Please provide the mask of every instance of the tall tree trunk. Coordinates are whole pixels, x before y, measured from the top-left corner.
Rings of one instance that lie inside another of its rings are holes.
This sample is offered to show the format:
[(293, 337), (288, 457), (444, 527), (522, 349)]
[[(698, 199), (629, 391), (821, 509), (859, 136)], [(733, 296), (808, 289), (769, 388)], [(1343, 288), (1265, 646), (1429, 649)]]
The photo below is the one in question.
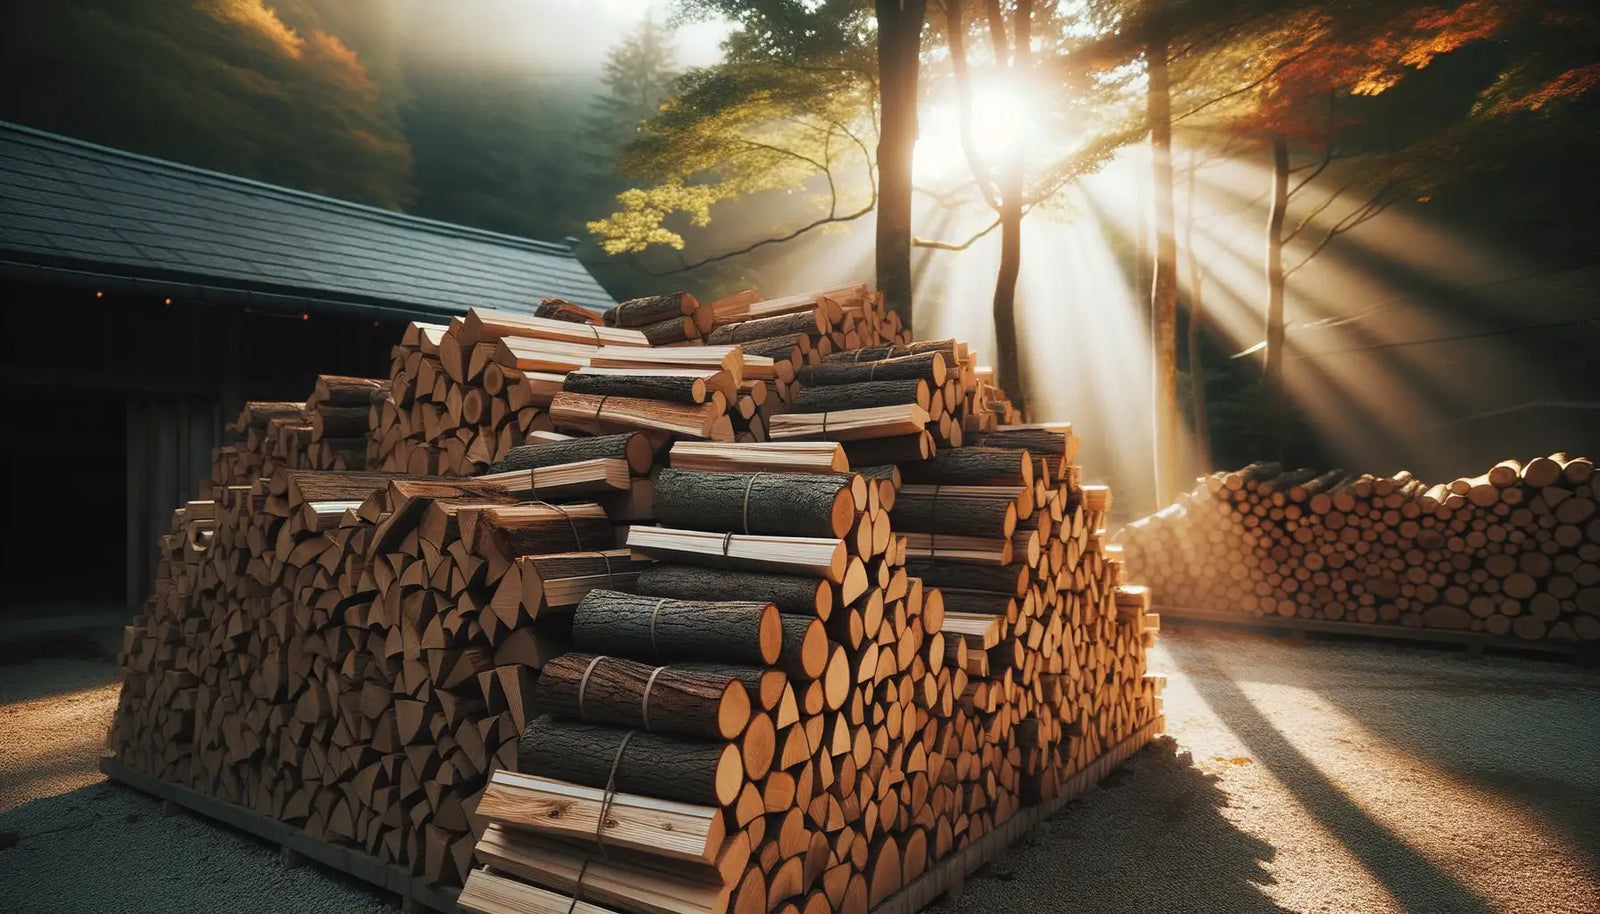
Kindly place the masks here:
[(1194, 460), (1196, 475), (1205, 475), (1211, 472), (1211, 452), (1201, 335), (1204, 319), (1203, 288), (1204, 278), (1194, 245), (1196, 165), (1194, 153), (1191, 148), (1189, 159), (1184, 247), (1188, 262), (1189, 310), (1187, 333), (1187, 356), (1191, 382), (1195, 449)]
[(1274, 137), (1272, 187), (1265, 264), (1268, 296), (1265, 319), (1264, 380), (1270, 431), (1276, 456), (1281, 458), (1283, 451), (1283, 426), (1286, 403), (1282, 371), (1284, 339), (1284, 316), (1283, 227), (1289, 194), (1288, 187), (1289, 167), (1287, 143), (1283, 136)]
[(921, 34), (925, 18), (925, 0), (874, 0), (878, 27), (878, 64), (880, 103), (880, 135), (877, 152), (878, 190), (876, 237), (876, 279), (888, 307), (898, 312), (907, 326), (912, 326), (913, 310), (911, 275), (912, 199), (913, 154), (917, 135), (917, 93)]
[(998, 383), (1016, 408), (1027, 414), (1027, 392), (1020, 363), (1020, 349), (1017, 337), (1015, 310), (1015, 296), (1020, 267), (1020, 246), (1023, 212), (1018, 168), (1011, 168), (1002, 182), (1004, 186), (1000, 210), (1001, 252), (993, 303), (993, 317), (995, 328), (998, 365)]
[(1151, 127), (1152, 176), (1155, 253), (1154, 273), (1151, 291), (1151, 310), (1154, 339), (1154, 366), (1156, 491), (1158, 504), (1168, 504), (1181, 489), (1181, 435), (1176, 390), (1177, 369), (1176, 310), (1177, 280), (1171, 149), (1171, 122), (1168, 65), (1168, 29), (1163, 0), (1153, 0), (1146, 49), (1149, 70), (1147, 104)]

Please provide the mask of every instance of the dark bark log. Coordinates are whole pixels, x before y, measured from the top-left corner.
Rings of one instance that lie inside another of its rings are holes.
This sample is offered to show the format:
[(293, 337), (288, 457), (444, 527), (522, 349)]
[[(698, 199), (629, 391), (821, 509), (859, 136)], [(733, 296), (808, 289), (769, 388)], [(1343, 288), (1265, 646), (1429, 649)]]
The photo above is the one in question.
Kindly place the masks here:
[(250, 401), (245, 404), (234, 426), (236, 431), (242, 432), (248, 429), (264, 430), (271, 419), (291, 417), (304, 421), (306, 408), (305, 403)]
[(638, 328), (675, 318), (693, 314), (699, 304), (689, 292), (680, 291), (665, 294), (628, 300), (605, 312), (603, 316), (605, 325), (628, 328)]
[(339, 406), (325, 405), (310, 411), (310, 416), (313, 440), (320, 440), (324, 438), (347, 438), (368, 434), (369, 405)]
[(902, 476), (905, 482), (947, 485), (1006, 485), (1031, 486), (1033, 481), (1033, 462), (1027, 452), (988, 448), (964, 447), (941, 450), (930, 460), (901, 466)]
[(783, 639), (780, 617), (773, 604), (754, 602), (717, 602), (668, 599), (603, 590), (592, 590), (574, 610), (572, 633), (574, 649), (653, 661), (696, 661), (770, 665), (778, 658)]
[(1024, 595), (1031, 577), (1028, 566), (987, 566), (914, 558), (908, 558), (906, 565), (907, 574), (923, 579), (925, 585), (932, 587), (982, 591), (1020, 597)]
[(739, 345), (746, 353), (776, 359), (788, 359), (796, 348), (804, 352), (811, 349), (811, 336), (804, 334), (786, 334), (778, 336), (743, 342)]
[(907, 329), (914, 326), (911, 274), (911, 247), (914, 150), (918, 132), (917, 116), (921, 37), (925, 16), (925, 0), (875, 0), (878, 43), (878, 77), (880, 108), (880, 128), (877, 152), (878, 198), (876, 222), (876, 279), (888, 308), (898, 313)]
[(513, 448), (498, 462), (489, 467), (488, 473), (538, 468), (599, 458), (625, 458), (635, 475), (643, 475), (649, 472), (653, 462), (653, 452), (650, 442), (644, 434), (635, 432), (525, 445)]
[(1015, 502), (965, 495), (940, 493), (936, 495), (910, 494), (903, 491), (898, 494), (891, 518), (894, 531), (973, 536), (991, 538), (1009, 538), (1016, 528), (1017, 520)]
[(888, 345), (833, 352), (823, 358), (823, 363), (832, 363), (839, 362), (852, 363), (866, 362), (936, 352), (943, 353), (948, 364), (953, 366), (956, 342), (953, 338), (943, 340), (914, 342), (903, 346)]
[(603, 324), (602, 315), (568, 301), (557, 298), (547, 298), (542, 300), (535, 310), (536, 317), (586, 324)]
[(916, 434), (843, 442), (843, 447), (851, 466), (866, 465), (902, 464), (909, 461), (922, 461), (934, 454), (934, 444), (931, 434), (923, 432)]
[(847, 534), (853, 525), (856, 506), (851, 495), (851, 478), (843, 475), (702, 473), (667, 468), (658, 475), (655, 487), (655, 516), (663, 526), (746, 534), (839, 538)]
[(464, 509), (459, 519), (463, 539), (474, 552), (487, 558), (493, 556), (509, 561), (519, 556), (609, 549), (614, 547), (614, 530), (603, 512), (583, 513), (562, 506), (535, 504)]
[(969, 446), (1014, 450), (1028, 450), (1035, 456), (1063, 456), (1067, 450), (1067, 437), (1065, 433), (1042, 429), (1020, 429), (974, 434), (964, 442)]
[(638, 594), (679, 599), (704, 599), (717, 601), (752, 600), (771, 602), (784, 614), (814, 615), (826, 620), (833, 606), (832, 589), (824, 580), (795, 576), (712, 570), (690, 566), (657, 564), (643, 571), (634, 585)]
[(690, 404), (705, 403), (710, 394), (703, 379), (642, 373), (629, 375), (587, 373), (580, 370), (566, 375), (562, 389), (568, 392), (598, 395), (642, 398)]
[(312, 397), (308, 399), (308, 405), (355, 406), (366, 408), (385, 399), (389, 394), (391, 382), (387, 379), (362, 378), (332, 375), (319, 375)]
[(539, 711), (557, 717), (716, 740), (729, 740), (739, 735), (748, 723), (751, 710), (750, 694), (745, 683), (732, 676), (686, 671), (673, 667), (658, 667), (624, 659), (572, 651), (543, 665), (533, 694)]
[(735, 800), (745, 781), (744, 764), (737, 746), (585, 723), (563, 722), (545, 715), (529, 722), (518, 744), (518, 768), (520, 772), (606, 789), (608, 776), (615, 769), (614, 783), (616, 791), (705, 806), (727, 806)]
[(943, 353), (931, 352), (921, 354), (868, 361), (863, 363), (831, 362), (801, 368), (796, 375), (798, 381), (808, 387), (851, 384), (863, 382), (917, 379), (925, 380), (934, 386), (943, 385), (947, 376), (947, 364)]
[(812, 335), (826, 333), (830, 328), (822, 311), (818, 309), (757, 319), (728, 324), (714, 329), (705, 338), (706, 344), (721, 345), (735, 344), (795, 334)]
[(673, 668), (687, 673), (717, 677), (727, 677), (742, 683), (746, 688), (753, 707), (768, 711), (778, 708), (789, 685), (788, 678), (781, 670), (750, 666), (741, 666), (713, 663), (674, 664)]
[(805, 388), (795, 397), (791, 406), (791, 413), (814, 413), (915, 403), (925, 409), (929, 407), (929, 391), (927, 382), (919, 379), (885, 380)]
[(646, 338), (652, 346), (662, 346), (686, 341), (697, 338), (698, 328), (693, 318), (685, 316), (665, 320), (637, 328)]

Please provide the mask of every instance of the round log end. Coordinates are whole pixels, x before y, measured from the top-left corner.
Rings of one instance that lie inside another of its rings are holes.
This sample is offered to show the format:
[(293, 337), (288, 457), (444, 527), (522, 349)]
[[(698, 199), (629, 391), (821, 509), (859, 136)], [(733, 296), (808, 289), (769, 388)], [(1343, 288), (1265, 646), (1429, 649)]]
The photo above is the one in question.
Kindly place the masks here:
[(738, 745), (730, 742), (723, 749), (718, 760), (715, 772), (715, 782), (716, 796), (720, 806), (729, 807), (737, 800), (745, 782), (745, 764)]
[(780, 614), (775, 605), (769, 604), (762, 609), (758, 630), (758, 640), (764, 663), (770, 665), (777, 661), (781, 653), (783, 638), (783, 631)]
[(834, 538), (842, 538), (849, 532), (854, 524), (857, 500), (853, 496), (850, 488), (846, 487), (840, 489), (834, 494), (830, 517), (830, 527)]
[(758, 714), (750, 718), (738, 744), (744, 774), (750, 781), (757, 781), (765, 777), (771, 769), (777, 746), (776, 730), (770, 715)]
[(751, 720), (752, 707), (748, 688), (740, 681), (730, 680), (725, 686), (718, 704), (717, 719), (719, 732), (724, 739), (732, 739), (745, 729)]

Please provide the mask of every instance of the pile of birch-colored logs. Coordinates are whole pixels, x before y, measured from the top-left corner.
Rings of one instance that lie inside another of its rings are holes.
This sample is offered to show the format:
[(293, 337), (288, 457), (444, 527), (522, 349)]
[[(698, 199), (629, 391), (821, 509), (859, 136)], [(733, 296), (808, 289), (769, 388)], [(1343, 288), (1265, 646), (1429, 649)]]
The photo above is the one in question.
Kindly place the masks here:
[[(534, 317), (473, 312), (446, 325), (412, 324), (392, 354), (390, 397), (374, 409), (374, 466), (387, 472), (471, 476), (535, 433), (561, 427), (585, 432), (604, 427), (635, 427), (643, 420), (686, 436), (731, 441), (765, 441), (771, 417), (787, 410), (798, 368), (817, 363), (836, 351), (909, 341), (897, 315), (883, 308), (881, 295), (858, 283), (814, 293), (764, 300), (749, 291), (706, 305), (684, 291), (628, 301), (600, 316), (548, 299)], [(728, 361), (735, 348), (742, 354), (742, 374), (734, 378)]]
[(321, 374), (311, 395), (303, 402), (247, 402), (237, 419), (225, 429), (233, 438), (217, 452), (211, 482), (216, 485), (246, 484), (255, 479), (269, 477), (279, 468), (302, 469), (365, 470), (372, 442), (369, 422), (375, 407), (388, 399), (390, 381)]
[(1515, 636), (1525, 639), (1600, 640), (1600, 519), (1591, 460), (1558, 454), (1526, 461), (1504, 460), (1481, 475), (1431, 486), (1404, 471), (1388, 477), (1305, 469), (1289, 471), (1271, 462), (1204, 478), (1200, 487), (1165, 509), (1119, 532), (1131, 571), (1152, 587), (1158, 604), (1208, 611), (1396, 625)]
[[(123, 694), (108, 742), (119, 761), (406, 866), (437, 883), (466, 883), (462, 905), (475, 910), (630, 911), (863, 911), (1031, 803), (1057, 797), (1072, 774), (1159, 720), (1159, 677), (1145, 675), (1145, 652), (1156, 626), (1143, 589), (1125, 585), (1103, 529), (1110, 492), (1080, 482), (1071, 427), (1006, 425), (1016, 414), (959, 342), (907, 343), (865, 287), (832, 319), (828, 294), (711, 306), (711, 327), (746, 339), (690, 345), (624, 345), (627, 312), (597, 324), (549, 302), (534, 317), (474, 312), (444, 330), (410, 327), (380, 401), (367, 401), (369, 465), (426, 472), (324, 472), (271, 464), (261, 447), (274, 420), (304, 418), (302, 404), (251, 404), (237, 425), (242, 443), (218, 450), (214, 487), (176, 512), (146, 609), (125, 632)], [(796, 313), (836, 329), (769, 347), (769, 321)], [(759, 387), (783, 405), (728, 435), (740, 400)], [(640, 301), (652, 316), (671, 303), (691, 323), (706, 311), (682, 294)], [(549, 372), (472, 359), (514, 349), (519, 360), (550, 359)], [(542, 405), (513, 394), (549, 374), (555, 379)], [(412, 416), (444, 433), (412, 436)], [(327, 421), (318, 441), (348, 438)]]

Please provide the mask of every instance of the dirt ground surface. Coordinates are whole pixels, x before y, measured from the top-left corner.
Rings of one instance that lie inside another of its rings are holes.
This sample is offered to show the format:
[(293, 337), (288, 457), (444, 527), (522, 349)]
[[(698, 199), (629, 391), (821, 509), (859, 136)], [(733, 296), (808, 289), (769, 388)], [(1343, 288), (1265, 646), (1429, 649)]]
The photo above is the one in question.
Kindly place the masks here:
[[(1189, 912), (1228, 914), (1436, 912), (1600, 913), (1600, 673), (1559, 662), (1488, 657), (1364, 642), (1290, 641), (1270, 636), (1190, 627), (1164, 633), (1151, 667), (1167, 673), (1166, 712), (1169, 735), (967, 882), (965, 892), (936, 910), (979, 914)], [(120, 911), (376, 912), (397, 910), (392, 899), (311, 866), (286, 870), (273, 848), (188, 814), (162, 817), (159, 802), (104, 781), (94, 766), (116, 699), (113, 667), (102, 655), (30, 660), (11, 656), (0, 667), (0, 844), (13, 832), (16, 846), (0, 850), (0, 911), (85, 914)]]

